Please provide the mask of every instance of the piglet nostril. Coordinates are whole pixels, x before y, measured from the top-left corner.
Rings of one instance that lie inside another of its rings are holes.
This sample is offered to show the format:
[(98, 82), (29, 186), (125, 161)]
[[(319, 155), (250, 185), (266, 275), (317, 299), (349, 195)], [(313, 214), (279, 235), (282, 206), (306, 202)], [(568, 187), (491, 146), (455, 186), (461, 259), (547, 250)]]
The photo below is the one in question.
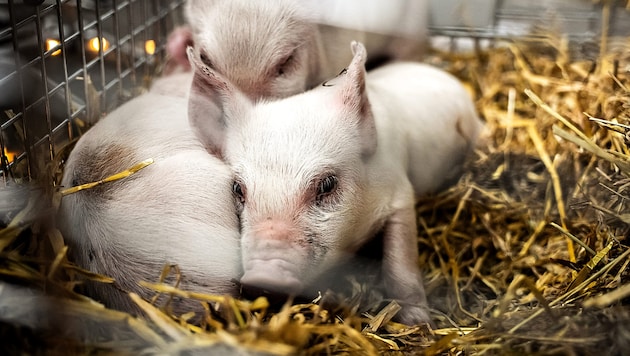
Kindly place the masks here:
[(289, 294), (278, 291), (272, 290), (257, 286), (245, 284), (241, 284), (241, 295), (247, 299), (255, 299), (259, 297), (264, 297), (268, 300), (271, 305), (281, 305), (291, 298)]

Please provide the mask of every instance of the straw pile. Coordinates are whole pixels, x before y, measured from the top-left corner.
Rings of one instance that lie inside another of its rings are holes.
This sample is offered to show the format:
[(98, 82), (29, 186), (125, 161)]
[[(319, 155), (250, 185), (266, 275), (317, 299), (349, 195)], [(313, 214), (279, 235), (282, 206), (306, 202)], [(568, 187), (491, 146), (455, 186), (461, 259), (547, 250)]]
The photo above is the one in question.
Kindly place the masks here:
[[(425, 326), (408, 327), (390, 321), (399, 306), (385, 303), (365, 314), (362, 305), (378, 302), (379, 294), (371, 291), (369, 285), (349, 280), (350, 297), (326, 294), (314, 303), (291, 304), (276, 310), (263, 298), (251, 301), (190, 293), (165, 284), (144, 284), (159, 294), (193, 298), (207, 305), (207, 318), (200, 326), (188, 323), (187, 315), (171, 315), (134, 296), (149, 318), (139, 319), (105, 308), (72, 291), (78, 280), (90, 278), (108, 279), (81, 271), (66, 260), (63, 241), (49, 216), (59, 199), (53, 188), (39, 193), (52, 203), (41, 208), (33, 200), (11, 224), (0, 231), (0, 275), (5, 283), (0, 284), (0, 334), (9, 352), (61, 354), (76, 353), (150, 353), (211, 352), (289, 354), (456, 354), (464, 351), (476, 354), (619, 354), (630, 347), (630, 291), (628, 238), (630, 230), (630, 42), (621, 42), (618, 49), (606, 49), (602, 42), (600, 55), (576, 57), (562, 38), (546, 37), (533, 40), (522, 40), (472, 54), (459, 55), (440, 53), (431, 56), (432, 63), (444, 67), (469, 84), (488, 129), (458, 186), (418, 203), (419, 246), (427, 290), (437, 328), (431, 331)], [(50, 170), (58, 176), (59, 164)]]

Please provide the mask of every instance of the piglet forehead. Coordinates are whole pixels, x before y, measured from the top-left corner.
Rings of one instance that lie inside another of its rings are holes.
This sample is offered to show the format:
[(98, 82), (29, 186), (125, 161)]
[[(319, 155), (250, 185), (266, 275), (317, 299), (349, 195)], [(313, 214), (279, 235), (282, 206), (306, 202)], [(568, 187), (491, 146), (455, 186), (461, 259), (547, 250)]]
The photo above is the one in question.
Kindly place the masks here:
[(331, 101), (323, 100), (308, 100), (307, 96), (302, 96), (301, 100), (284, 100), (257, 105), (255, 109), (250, 112), (248, 119), (242, 121), (242, 128), (235, 132), (239, 137), (230, 138), (229, 142), (235, 143), (234, 158), (241, 158), (250, 160), (256, 166), (262, 165), (267, 166), (271, 171), (277, 163), (279, 171), (300, 170), (316, 170), (337, 164), (342, 165), (355, 158), (358, 153), (359, 136), (352, 122), (346, 121), (344, 117), (340, 117), (341, 111), (319, 108), (331, 105)]
[(326, 174), (348, 175), (342, 172), (351, 170), (359, 164), (360, 150), (357, 134), (347, 125), (338, 123), (339, 119), (332, 110), (318, 110), (323, 103), (316, 101), (316, 105), (303, 103), (299, 99), (297, 105), (287, 105), (281, 101), (259, 104), (242, 123), (241, 129), (232, 131), (233, 136), (227, 138), (228, 150), (228, 159), (237, 177), (248, 187), (248, 201), (264, 204), (264, 201), (281, 199), (278, 204), (296, 204), (303, 200), (308, 189)]

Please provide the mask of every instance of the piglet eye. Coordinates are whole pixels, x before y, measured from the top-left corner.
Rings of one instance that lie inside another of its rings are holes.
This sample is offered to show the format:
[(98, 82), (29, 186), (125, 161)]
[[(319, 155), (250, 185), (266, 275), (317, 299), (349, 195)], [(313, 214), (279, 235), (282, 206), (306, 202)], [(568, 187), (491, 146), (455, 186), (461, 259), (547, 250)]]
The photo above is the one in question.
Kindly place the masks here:
[(290, 68), (293, 63), (295, 55), (293, 52), (290, 56), (286, 57), (286, 59), (280, 63), (280, 64), (277, 68), (277, 76), (283, 76)]
[(337, 187), (338, 183), (337, 177), (333, 175), (324, 178), (319, 184), (317, 194), (317, 200), (321, 200), (321, 199), (335, 191)]
[(211, 61), (207, 55), (206, 53), (202, 52), (200, 54), (200, 60), (207, 66), (211, 68), (213, 68), (213, 65)]
[(235, 181), (234, 183), (233, 181), (232, 191), (234, 195), (239, 201), (242, 204), (246, 203), (245, 202), (245, 196), (241, 184)]

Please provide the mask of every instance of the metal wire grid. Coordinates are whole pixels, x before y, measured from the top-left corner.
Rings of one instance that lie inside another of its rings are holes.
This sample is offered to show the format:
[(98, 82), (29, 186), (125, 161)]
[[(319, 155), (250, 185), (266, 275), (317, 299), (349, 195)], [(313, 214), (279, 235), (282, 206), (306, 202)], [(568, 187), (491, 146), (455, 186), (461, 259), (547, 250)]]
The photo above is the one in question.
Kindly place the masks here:
[(53, 160), (60, 149), (70, 141), (81, 128), (77, 123), (94, 122), (104, 113), (110, 111), (135, 94), (140, 87), (155, 74), (157, 68), (164, 62), (166, 37), (174, 27), (182, 22), (182, 7), (184, 0), (116, 0), (36, 1), (39, 5), (28, 5), (31, 1), (18, 2), (10, 0), (0, 3), (0, 44), (0, 185), (18, 179), (26, 180), (36, 178), (42, 165)]
[(578, 40), (589, 37), (600, 30), (601, 4), (596, 4), (588, 0), (573, 0), (569, 7), (566, 0), (564, 6), (562, 1), (555, 0), (548, 1), (534, 0), (525, 4), (515, 0), (474, 0), (469, 3), (465, 0), (448, 0), (444, 3), (439, 0), (431, 0), (431, 22), (429, 28), (432, 35), (459, 37), (496, 39), (509, 38), (526, 34), (532, 24), (552, 24), (561, 25), (568, 36), (572, 39)]
[[(74, 137), (80, 128), (75, 125), (82, 122), (91, 123), (135, 94), (134, 90), (140, 87), (156, 73), (156, 69), (163, 62), (167, 35), (177, 25), (183, 22), (182, 14), (183, 0), (22, 0), (0, 0), (0, 185), (16, 179), (31, 179), (36, 177), (41, 163), (53, 160), (61, 147)], [(515, 24), (529, 24), (542, 13), (541, 2), (525, 6), (514, 0), (488, 1), (486, 10), (472, 6), (473, 11), (468, 18), (478, 22), (484, 17), (486, 22), (473, 25), (455, 21), (458, 17), (447, 11), (442, 17), (432, 14), (434, 22), (430, 29), (433, 37), (469, 39), (494, 39), (512, 35), (501, 31)], [(562, 19), (575, 39), (592, 35), (601, 25), (599, 6), (584, 0), (561, 12)], [(619, 28), (627, 35), (629, 14), (618, 4), (613, 28)], [(150, 41), (154, 41), (155, 49), (149, 50)], [(442, 8), (447, 5), (436, 0)], [(449, 0), (456, 5), (460, 0)]]
[(524, 37), (545, 39), (551, 34), (561, 34), (569, 40), (572, 56), (591, 59), (598, 55), (602, 31), (606, 26), (606, 32), (611, 40), (620, 41), (630, 35), (630, 8), (627, 0), (609, 0), (608, 14), (604, 15), (604, 1), (578, 0), (532, 0), (525, 2), (518, 0), (429, 0), (431, 5), (429, 28), (433, 45), (439, 48), (454, 51), (461, 49), (469, 51), (472, 47), (493, 45), (497, 40), (507, 40)]

